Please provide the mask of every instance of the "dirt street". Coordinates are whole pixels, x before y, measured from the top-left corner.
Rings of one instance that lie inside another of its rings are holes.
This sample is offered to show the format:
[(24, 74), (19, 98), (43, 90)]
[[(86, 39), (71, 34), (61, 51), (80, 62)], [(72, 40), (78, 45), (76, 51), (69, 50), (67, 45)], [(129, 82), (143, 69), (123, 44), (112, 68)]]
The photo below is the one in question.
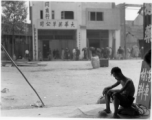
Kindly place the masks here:
[[(114, 78), (110, 75), (111, 68), (117, 66), (121, 68), (123, 73), (134, 81), (136, 89), (137, 94), (137, 90), (140, 74), (142, 60), (111, 60), (109, 63), (109, 67), (103, 67), (96, 69), (92, 69), (91, 61), (58, 61), (40, 62), (43, 64), (47, 64), (47, 66), (29, 67), (19, 67), (24, 74), (35, 89), (39, 94), (43, 101), (46, 106), (50, 107), (65, 106), (86, 105), (91, 104), (95, 104), (98, 98), (102, 95), (102, 91), (104, 87), (108, 86), (116, 82)], [(36, 103), (39, 99), (15, 67), (1, 67), (1, 90), (5, 88), (9, 90), (7, 93), (1, 93), (1, 105), (2, 109), (26, 108), (30, 108), (32, 104)]]

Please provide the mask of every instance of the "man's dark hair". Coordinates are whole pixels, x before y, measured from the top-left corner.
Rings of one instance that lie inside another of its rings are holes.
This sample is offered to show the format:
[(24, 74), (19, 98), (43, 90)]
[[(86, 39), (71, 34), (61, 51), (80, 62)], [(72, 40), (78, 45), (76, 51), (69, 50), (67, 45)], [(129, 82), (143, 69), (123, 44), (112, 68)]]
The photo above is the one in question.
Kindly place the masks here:
[(118, 67), (113, 67), (111, 71), (111, 74), (116, 73), (117, 74), (118, 73), (122, 73), (120, 68)]

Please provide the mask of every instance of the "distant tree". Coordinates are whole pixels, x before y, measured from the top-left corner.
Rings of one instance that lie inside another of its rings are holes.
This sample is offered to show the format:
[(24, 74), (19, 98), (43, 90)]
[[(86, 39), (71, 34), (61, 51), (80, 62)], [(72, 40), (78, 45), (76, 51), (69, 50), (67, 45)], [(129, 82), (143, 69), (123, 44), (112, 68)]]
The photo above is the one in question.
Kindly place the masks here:
[(25, 25), (27, 14), (27, 8), (25, 4), (25, 1), (4, 1), (0, 2), (2, 3), (2, 34), (3, 32), (3, 31), (10, 32), (12, 35), (12, 56), (14, 55), (15, 41), (15, 33), (21, 33), (25, 32)]

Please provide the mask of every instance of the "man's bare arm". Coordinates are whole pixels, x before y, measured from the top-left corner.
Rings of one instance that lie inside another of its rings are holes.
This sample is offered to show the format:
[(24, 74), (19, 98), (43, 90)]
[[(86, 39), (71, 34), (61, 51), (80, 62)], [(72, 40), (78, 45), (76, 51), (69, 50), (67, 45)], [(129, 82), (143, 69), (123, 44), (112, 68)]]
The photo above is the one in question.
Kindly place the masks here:
[(111, 89), (118, 86), (120, 83), (121, 82), (116, 82), (116, 83), (109, 87)]
[(121, 82), (117, 82), (111, 86), (104, 88), (103, 93), (103, 95), (109, 90), (119, 85), (120, 83)]

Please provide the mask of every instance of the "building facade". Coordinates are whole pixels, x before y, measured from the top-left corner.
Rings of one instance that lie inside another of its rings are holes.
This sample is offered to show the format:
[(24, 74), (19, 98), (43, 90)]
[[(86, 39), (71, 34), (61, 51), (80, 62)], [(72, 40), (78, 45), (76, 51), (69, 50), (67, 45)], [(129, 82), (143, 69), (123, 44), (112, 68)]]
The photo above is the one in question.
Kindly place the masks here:
[(113, 3), (88, 2), (49, 2), (51, 1), (47, 2), (33, 1), (35, 2), (31, 2), (31, 18), (33, 30), (33, 60), (39, 60), (41, 57), (44, 61), (47, 57), (49, 50), (54, 51), (52, 50), (58, 49), (61, 54), (61, 49), (69, 48), (70, 51), (77, 46), (80, 51), (80, 59), (83, 58), (83, 54), (82, 49), (86, 47), (94, 47), (98, 48), (107, 47), (111, 47), (113, 50), (115, 55), (117, 49), (118, 49), (121, 44), (121, 40), (122, 34), (121, 30), (123, 18), (121, 17), (122, 11), (122, 7), (118, 7)]

